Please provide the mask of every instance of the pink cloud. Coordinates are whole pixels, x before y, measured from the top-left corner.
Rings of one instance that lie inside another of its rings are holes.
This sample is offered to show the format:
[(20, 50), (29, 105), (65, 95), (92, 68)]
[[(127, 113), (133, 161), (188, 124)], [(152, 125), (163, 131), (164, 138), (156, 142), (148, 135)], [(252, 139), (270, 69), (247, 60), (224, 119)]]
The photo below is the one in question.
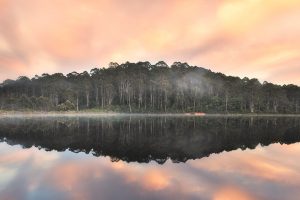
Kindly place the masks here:
[[(119, 62), (148, 60), (154, 63), (160, 60), (164, 60), (170, 63), (178, 60), (205, 67), (231, 75), (257, 77), (261, 80), (273, 81), (277, 83), (284, 83), (288, 82), (300, 84), (298, 71), (293, 71), (298, 64), (300, 54), (297, 50), (300, 42), (299, 38), (300, 4), (298, 0), (278, 1), (246, 1), (223, 0), (206, 1), (202, 0), (178, 1), (134, 1), (130, 3), (118, 0), (112, 1), (72, 1), (68, 0), (60, 1), (39, 1), (35, 0), (21, 1), (9, 1), (1, 0), (0, 5), (0, 79), (15, 78), (21, 75), (34, 76), (35, 74), (60, 72), (67, 73), (75, 70), (79, 71), (88, 70), (96, 66), (106, 66), (111, 61)], [(297, 76), (290, 76), (289, 80), (284, 76), (271, 76), (283, 70), (288, 74), (297, 74)]]

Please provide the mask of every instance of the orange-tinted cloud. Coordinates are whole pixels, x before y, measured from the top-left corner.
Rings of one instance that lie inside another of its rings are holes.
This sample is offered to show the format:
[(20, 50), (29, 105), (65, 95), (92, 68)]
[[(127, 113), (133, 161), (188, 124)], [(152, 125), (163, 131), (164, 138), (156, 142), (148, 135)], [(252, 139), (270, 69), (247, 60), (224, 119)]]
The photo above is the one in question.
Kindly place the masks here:
[(222, 188), (215, 193), (214, 196), (213, 200), (253, 200), (257, 198), (254, 198), (249, 194), (238, 188), (226, 186), (227, 187)]
[(261, 80), (273, 81), (277, 83), (291, 83), (300, 84), (299, 65), (300, 54), (298, 50), (300, 43), (300, 2), (296, 0), (246, 0), (242, 1), (232, 0), (193, 0), (183, 1), (177, 0), (155, 1), (134, 0), (127, 2), (119, 0), (83, 1), (59, 0), (47, 1), (30, 0), (26, 1), (16, 1), (0, 0), (0, 80), (26, 75), (31, 76), (45, 72), (49, 73), (79, 71), (88, 70), (96, 66), (105, 66), (111, 61), (123, 62), (128, 61), (134, 62), (148, 60), (154, 63), (160, 60), (165, 60), (170, 64), (175, 61), (185, 61), (193, 65), (202, 66), (231, 75), (257, 77)]

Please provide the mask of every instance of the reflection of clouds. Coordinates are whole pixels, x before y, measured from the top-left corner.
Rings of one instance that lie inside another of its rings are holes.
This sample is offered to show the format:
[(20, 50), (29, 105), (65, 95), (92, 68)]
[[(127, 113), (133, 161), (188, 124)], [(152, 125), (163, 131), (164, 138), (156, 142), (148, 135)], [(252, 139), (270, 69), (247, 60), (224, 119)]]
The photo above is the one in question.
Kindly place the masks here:
[[(64, 153), (40, 151), (35, 148), (26, 149), (0, 144), (0, 151), (12, 155), (11, 159), (5, 156), (0, 158), (1, 170), (14, 169), (14, 175), (7, 180), (1, 175), (2, 186), (0, 193), (1, 199), (23, 199), (26, 195), (30, 199), (45, 199), (45, 194), (50, 199), (155, 199), (205, 199), (224, 200), (283, 199), (296, 199), (300, 194), (298, 187), (300, 183), (298, 158), (300, 151), (299, 144), (285, 145), (274, 144), (264, 148), (260, 147), (254, 150), (243, 151), (239, 150), (213, 155), (207, 158), (175, 164), (168, 160), (163, 166), (153, 162), (146, 164), (120, 162), (110, 162), (109, 157), (94, 157), (90, 155)], [(6, 165), (6, 161), (11, 164)]]
[(12, 180), (15, 175), (15, 171), (16, 170), (3, 167), (0, 167), (0, 191), (4, 189), (7, 183), (8, 182)]
[(143, 180), (145, 188), (152, 190), (161, 190), (166, 188), (170, 183), (170, 181), (168, 175), (157, 170), (151, 170), (147, 172), (146, 171), (145, 177), (144, 175)]
[[(244, 150), (246, 151), (238, 150), (236, 151), (223, 153), (222, 157), (218, 155), (213, 155), (209, 158), (203, 158), (201, 163), (197, 161), (193, 162), (190, 162), (190, 165), (196, 168), (204, 169), (208, 169), (213, 172), (220, 173), (234, 173), (238, 170), (240, 174), (247, 176), (251, 176), (260, 179), (264, 179), (272, 181), (283, 182), (296, 185), (299, 184), (300, 176), (298, 170), (300, 166), (295, 160), (291, 163), (292, 160), (287, 159), (292, 156), (287, 152), (291, 152), (293, 156), (297, 156), (295, 152), (300, 152), (299, 146), (295, 145), (284, 145), (274, 144), (266, 148), (272, 150), (267, 152), (265, 148), (259, 147), (254, 151), (250, 150)], [(247, 151), (247, 157), (245, 155)], [(293, 150), (288, 150), (291, 148)], [(285, 160), (285, 162), (281, 161)], [(296, 147), (289, 147), (294, 146)]]
[(123, 176), (126, 181), (131, 184), (138, 184), (148, 190), (160, 190), (164, 189), (170, 185), (170, 180), (171, 176), (169, 172), (162, 170), (157, 168), (153, 162), (151, 162), (150, 167), (142, 168), (137, 165), (139, 164), (129, 164), (127, 165), (123, 162), (117, 162), (115, 163), (111, 163), (111, 169), (116, 170), (116, 172)]
[(60, 164), (53, 167), (48, 175), (47, 180), (51, 182), (56, 182), (58, 187), (63, 189), (66, 190), (72, 190), (72, 188), (78, 181), (79, 183), (82, 178), (83, 180), (82, 174), (84, 171), (85, 170), (90, 170), (83, 167), (82, 165), (74, 163), (66, 163), (64, 164)]
[(34, 191), (39, 184), (39, 180), (42, 176), (44, 170), (45, 170), (54, 163), (58, 156), (53, 152), (38, 151), (36, 148), (24, 149), (18, 146), (10, 146), (8, 149), (6, 144), (2, 143), (0, 145), (0, 165), (2, 173), (0, 173), (0, 195), (1, 199), (23, 199), (30, 191)]
[(2, 153), (1, 152), (0, 163), (3, 165), (8, 165), (17, 163), (21, 161), (27, 160), (30, 155), (31, 155), (30, 150), (25, 149), (27, 150), (22, 151), (24, 150), (13, 151), (6, 154)]
[(253, 200), (256, 198), (251, 197), (251, 195), (247, 193), (246, 192), (241, 190), (236, 187), (231, 187), (225, 186), (227, 187), (221, 188), (219, 191), (218, 189), (214, 195), (213, 200)]
[[(188, 162), (194, 169), (201, 171), (205, 170), (210, 171), (211, 174), (215, 174), (221, 181), (221, 187), (225, 181), (226, 185), (235, 186), (237, 190), (243, 191), (242, 193), (238, 193), (237, 195), (246, 194), (245, 199), (264, 199), (263, 197), (267, 197), (266, 199), (298, 199), (295, 197), (300, 194), (297, 188), (300, 183), (300, 178), (299, 173), (300, 165), (297, 161), (299, 156), (300, 149), (299, 144), (285, 145), (274, 144), (267, 147), (259, 147), (254, 150), (238, 150), (217, 155), (212, 155), (208, 158), (204, 158), (199, 160)], [(257, 194), (255, 198), (248, 195), (249, 194)], [(232, 191), (232, 187), (230, 187), (229, 191)], [(218, 190), (215, 193), (216, 196), (218, 194)], [(292, 154), (289, 154), (291, 148), (291, 149)], [(240, 197), (236, 199), (244, 199)], [(231, 198), (229, 199), (234, 199), (235, 196)]]
[[(3, 143), (0, 143), (0, 163), (2, 166), (5, 165), (10, 165), (14, 166), (14, 165), (26, 160), (30, 159), (34, 162), (36, 166), (43, 167), (47, 167), (46, 163), (47, 164), (53, 163), (53, 161), (57, 159), (57, 154), (53, 153), (54, 152), (49, 152), (45, 154), (40, 151), (38, 151), (34, 148), (26, 149), (21, 149), (20, 147), (14, 146), (10, 147), (9, 151), (6, 148), (7, 145)], [(44, 156), (39, 156), (42, 155)]]

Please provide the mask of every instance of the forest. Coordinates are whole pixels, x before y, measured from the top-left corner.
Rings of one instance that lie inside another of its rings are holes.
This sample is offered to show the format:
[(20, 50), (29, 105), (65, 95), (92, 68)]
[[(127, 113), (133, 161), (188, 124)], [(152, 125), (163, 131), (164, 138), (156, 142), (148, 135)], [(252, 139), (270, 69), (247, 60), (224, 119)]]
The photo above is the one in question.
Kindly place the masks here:
[(94, 68), (89, 72), (85, 71), (81, 73), (73, 72), (65, 75), (61, 73), (37, 75), (31, 79), (23, 75), (16, 80), (5, 80), (0, 85), (0, 110), (27, 111), (84, 111), (89, 110), (140, 113), (179, 113), (194, 112), (219, 113), (300, 113), (300, 87), (292, 84), (286, 85), (278, 85), (267, 82), (262, 83), (257, 79), (242, 78), (224, 75), (201, 67), (191, 66), (186, 63), (175, 62), (169, 67), (165, 62), (161, 61), (153, 65), (149, 62), (127, 63), (120, 64), (112, 62), (108, 67)]

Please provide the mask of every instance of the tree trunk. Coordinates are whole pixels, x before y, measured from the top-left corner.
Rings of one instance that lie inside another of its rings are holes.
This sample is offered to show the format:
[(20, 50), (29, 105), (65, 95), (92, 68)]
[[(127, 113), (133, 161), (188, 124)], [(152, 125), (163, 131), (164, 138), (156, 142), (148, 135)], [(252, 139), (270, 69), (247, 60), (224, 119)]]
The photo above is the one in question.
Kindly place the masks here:
[(86, 92), (86, 107), (89, 108), (89, 92)]
[(253, 101), (251, 101), (249, 106), (250, 108), (250, 112), (253, 113), (254, 111), (254, 105)]
[(146, 102), (147, 98), (146, 93), (145, 91), (144, 104), (145, 112), (147, 109), (147, 100)]
[(168, 101), (167, 92), (165, 89), (164, 94), (164, 110), (166, 113), (167, 109), (167, 103)]
[(267, 105), (267, 110), (269, 113), (270, 107), (270, 101), (268, 99), (267, 103), (266, 107)]
[(277, 109), (278, 105), (277, 101), (274, 101), (273, 104), (273, 109), (275, 113), (277, 113)]
[(131, 99), (129, 94), (128, 101), (130, 113), (132, 112), (131, 103)]
[(96, 105), (99, 106), (99, 90), (97, 86), (96, 89)]
[(101, 104), (102, 110), (104, 107), (104, 94), (103, 87), (101, 84)]
[(79, 111), (79, 102), (78, 93), (76, 96), (76, 110)]
[(138, 106), (140, 110), (142, 105), (143, 99), (143, 95), (141, 91), (139, 91), (138, 105)]
[(253, 113), (254, 111), (254, 107), (255, 109), (254, 104), (253, 96), (254, 96), (253, 91), (252, 90), (251, 94), (251, 98), (249, 108), (250, 106), (250, 112)]
[(228, 110), (228, 94), (226, 92), (225, 99), (225, 111), (227, 114)]
[(152, 109), (153, 107), (153, 98), (152, 87), (150, 90), (150, 105)]
[(55, 94), (55, 105), (57, 106), (59, 102), (58, 101), (58, 96), (59, 95)]

